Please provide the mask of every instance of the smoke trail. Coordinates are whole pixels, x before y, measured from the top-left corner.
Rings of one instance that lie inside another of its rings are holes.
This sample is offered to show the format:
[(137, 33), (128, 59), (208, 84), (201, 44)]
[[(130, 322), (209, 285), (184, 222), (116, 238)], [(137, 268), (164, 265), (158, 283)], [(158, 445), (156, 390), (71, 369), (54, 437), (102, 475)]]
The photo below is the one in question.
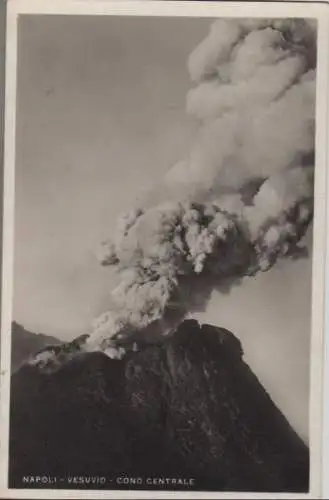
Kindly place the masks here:
[(102, 265), (114, 265), (120, 278), (120, 285), (112, 291), (108, 312), (96, 320), (94, 331), (87, 343), (90, 349), (101, 348), (113, 356), (118, 355), (117, 347), (148, 336), (152, 338), (167, 334), (190, 312), (205, 305), (213, 289), (225, 291), (245, 277), (267, 270), (281, 257), (298, 257), (304, 250), (299, 244), (312, 219), (313, 193), (315, 102), (316, 28), (309, 20), (218, 20), (213, 23), (209, 34), (190, 56), (188, 64), (190, 74), (195, 86), (187, 95), (187, 112), (199, 122), (198, 135), (186, 159), (172, 168), (159, 187), (154, 188), (153, 195), (145, 204), (124, 214), (120, 219), (113, 239), (102, 245), (100, 259)]

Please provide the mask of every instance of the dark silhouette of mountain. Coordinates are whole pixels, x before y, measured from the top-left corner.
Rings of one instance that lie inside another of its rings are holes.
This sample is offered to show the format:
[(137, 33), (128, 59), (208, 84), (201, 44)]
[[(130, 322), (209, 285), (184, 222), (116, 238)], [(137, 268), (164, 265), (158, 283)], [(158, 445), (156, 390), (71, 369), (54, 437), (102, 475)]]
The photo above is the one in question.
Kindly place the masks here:
[(36, 334), (27, 330), (16, 322), (12, 322), (12, 339), (11, 362), (12, 371), (16, 371), (29, 357), (48, 345), (55, 345), (60, 344), (60, 341), (54, 337), (42, 334)]
[[(303, 492), (308, 491), (309, 469), (309, 454), (307, 448), (272, 401), (256, 377), (242, 359), (241, 343), (227, 330), (189, 320), (182, 323), (174, 335), (158, 345), (146, 345), (138, 351), (129, 353), (121, 360), (111, 359), (101, 352), (85, 353), (81, 350), (51, 371), (27, 364), (12, 376), (9, 478), (10, 487), (94, 488), (95, 484), (86, 484), (85, 477), (104, 477), (104, 484), (98, 484), (96, 488), (183, 489), (230, 491)], [(152, 486), (148, 478), (190, 478), (194, 480), (193, 488), (180, 485)], [(56, 484), (26, 481), (27, 475), (57, 478)], [(124, 476), (139, 478), (137, 486), (118, 484), (118, 479)]]

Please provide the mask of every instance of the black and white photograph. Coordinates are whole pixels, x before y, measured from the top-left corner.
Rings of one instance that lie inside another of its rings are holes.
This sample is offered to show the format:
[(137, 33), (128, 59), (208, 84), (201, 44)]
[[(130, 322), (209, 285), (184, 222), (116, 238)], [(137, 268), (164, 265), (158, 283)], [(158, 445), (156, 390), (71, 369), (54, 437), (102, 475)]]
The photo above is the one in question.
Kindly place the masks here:
[[(11, 277), (10, 315), (2, 320), (2, 342), (8, 358), (8, 435), (5, 485), (11, 492), (55, 490), (149, 492), (265, 493), (307, 495), (312, 491), (312, 459), (312, 433), (318, 426), (310, 405), (320, 403), (311, 376), (313, 365), (322, 366), (317, 346), (321, 344), (321, 281), (313, 243), (321, 225), (314, 217), (321, 214), (321, 168), (316, 147), (318, 96), (318, 15), (303, 15), (261, 15), (240, 6), (241, 15), (222, 15), (209, 6), (209, 13), (200, 15), (140, 14), (116, 11), (115, 15), (29, 13), (17, 15), (13, 134), (13, 178)], [(314, 300), (320, 308), (315, 319)]]

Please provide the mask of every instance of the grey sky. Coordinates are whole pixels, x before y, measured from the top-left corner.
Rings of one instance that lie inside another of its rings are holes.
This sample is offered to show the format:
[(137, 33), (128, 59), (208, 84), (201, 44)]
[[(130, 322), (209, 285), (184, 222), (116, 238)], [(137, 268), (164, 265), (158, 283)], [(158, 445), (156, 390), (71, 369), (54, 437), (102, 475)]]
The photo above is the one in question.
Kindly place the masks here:
[[(19, 31), (16, 190), (16, 230), (14, 318), (28, 328), (68, 339), (89, 330), (93, 318), (106, 308), (106, 297), (111, 287), (111, 273), (98, 265), (93, 252), (101, 240), (109, 235), (118, 214), (132, 205), (136, 196), (159, 179), (175, 162), (183, 157), (193, 136), (194, 124), (189, 121), (184, 110), (186, 93), (191, 86), (186, 69), (186, 59), (191, 50), (207, 34), (209, 19), (145, 19), (56, 16), (30, 16), (20, 19)], [(280, 263), (275, 269), (254, 279), (247, 279), (227, 296), (215, 294), (201, 319), (231, 329), (242, 341), (246, 360), (295, 427), (303, 436), (307, 436), (308, 410), (309, 327), (311, 300), (311, 259)]]

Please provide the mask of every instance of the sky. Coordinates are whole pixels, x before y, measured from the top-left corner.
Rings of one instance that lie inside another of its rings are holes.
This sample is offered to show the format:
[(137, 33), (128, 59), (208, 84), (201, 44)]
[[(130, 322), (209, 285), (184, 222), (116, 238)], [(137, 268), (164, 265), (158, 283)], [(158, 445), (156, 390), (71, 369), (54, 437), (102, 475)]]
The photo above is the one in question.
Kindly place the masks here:
[[(119, 214), (134, 204), (136, 196), (160, 180), (165, 173), (186, 154), (195, 132), (195, 124), (185, 114), (185, 97), (191, 86), (186, 66), (189, 53), (207, 34), (210, 21), (206, 19), (153, 19), (63, 16), (25, 16), (19, 21), (16, 157), (14, 304), (14, 319), (32, 331), (46, 333), (67, 341), (90, 330), (93, 319), (106, 309), (107, 297), (113, 285), (112, 273), (98, 264), (95, 252), (101, 240), (109, 236)], [(299, 434), (307, 440), (308, 430), (308, 392), (311, 292), (311, 258), (282, 262), (269, 272), (245, 280), (228, 295), (214, 294), (205, 312), (197, 316), (200, 320), (231, 329), (242, 342), (246, 360)]]

